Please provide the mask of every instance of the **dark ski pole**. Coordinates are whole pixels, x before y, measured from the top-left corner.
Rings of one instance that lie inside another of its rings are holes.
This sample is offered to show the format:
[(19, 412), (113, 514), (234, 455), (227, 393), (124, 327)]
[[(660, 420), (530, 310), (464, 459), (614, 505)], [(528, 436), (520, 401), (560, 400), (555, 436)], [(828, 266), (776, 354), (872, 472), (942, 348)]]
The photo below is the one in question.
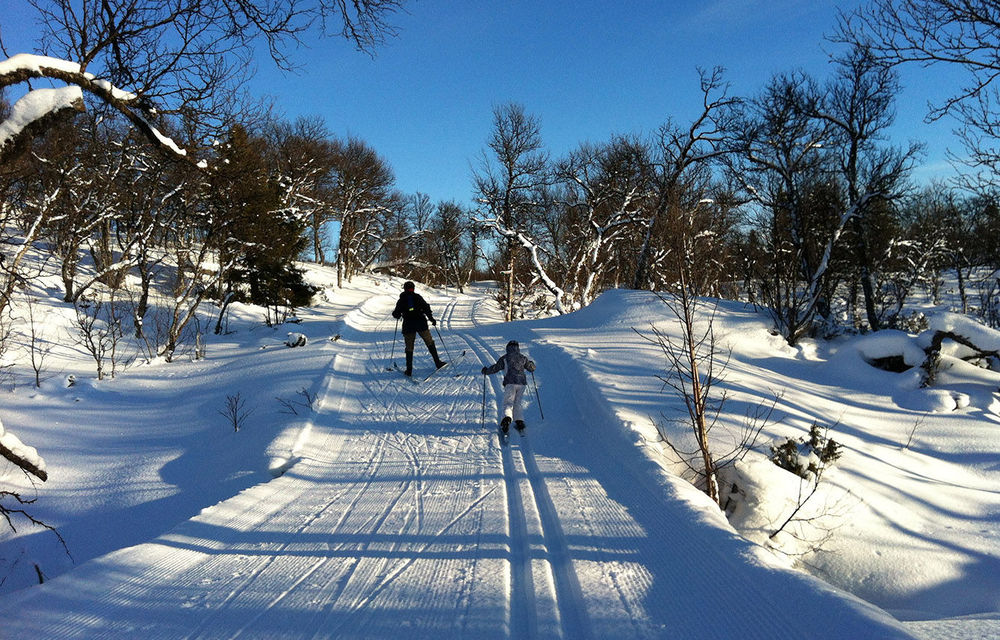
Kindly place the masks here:
[(482, 408), (482, 414), (481, 425), (484, 430), (486, 426), (486, 395), (487, 385), (486, 376), (484, 373), (483, 378), (483, 385)]
[(398, 369), (398, 365), (396, 363), (394, 359), (394, 349), (399, 326), (400, 319), (396, 318), (396, 323), (392, 345), (390, 358), (392, 365), (388, 370)]
[(446, 343), (444, 341), (439, 328), (435, 322), (434, 327), (437, 332), (439, 339), (443, 346), (445, 350), (445, 352), (449, 359), (449, 361), (453, 361), (453, 357), (451, 355)]
[(531, 371), (532, 380), (538, 406), (542, 421), (544, 419), (544, 413), (543, 413), (537, 386), (535, 379), (534, 373), (535, 372)]

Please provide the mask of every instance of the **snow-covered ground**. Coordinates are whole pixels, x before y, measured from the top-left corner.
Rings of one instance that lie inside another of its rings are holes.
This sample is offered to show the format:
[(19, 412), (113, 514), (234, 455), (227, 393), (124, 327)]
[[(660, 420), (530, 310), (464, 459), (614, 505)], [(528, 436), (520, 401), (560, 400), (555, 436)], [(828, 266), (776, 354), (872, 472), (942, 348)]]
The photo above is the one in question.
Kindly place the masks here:
[[(418, 385), (388, 368), (404, 359), (390, 312), (401, 283), (367, 276), (337, 290), (329, 272), (314, 268), (310, 277), (327, 286), (320, 303), (302, 312), (299, 326), (266, 329), (253, 309), (239, 307), (229, 335), (211, 338), (206, 359), (134, 366), (114, 379), (97, 382), (78, 348), (54, 348), (41, 389), (34, 388), (21, 352), (0, 413), (4, 426), (44, 456), (50, 480), (34, 488), (7, 464), (0, 482), (38, 500), (29, 510), (62, 533), (72, 560), (51, 533), (17, 521), (17, 534), (0, 533), (0, 637), (299, 638), (983, 638), (1000, 636), (1000, 403), (996, 395), (1000, 375), (952, 359), (933, 389), (918, 389), (913, 375), (876, 370), (863, 359), (892, 346), (862, 338), (790, 348), (768, 332), (766, 318), (735, 303), (719, 305), (716, 332), (733, 353), (722, 385), (730, 397), (715, 433), (721, 447), (749, 408), (780, 391), (777, 409), (757, 449), (776, 439), (803, 436), (814, 420), (828, 426), (845, 453), (825, 475), (813, 526), (795, 528), (822, 551), (790, 556), (758, 545), (789, 507), (799, 482), (757, 453), (746, 458), (740, 474), (763, 488), (740, 502), (733, 526), (702, 493), (675, 473), (654, 424), (683, 415), (683, 405), (655, 376), (666, 366), (660, 349), (639, 334), (651, 327), (675, 332), (664, 303), (649, 293), (612, 290), (582, 312), (503, 325), (485, 287), (466, 292), (422, 290), (440, 320), (439, 349), (452, 365)], [(499, 375), (484, 380), (479, 368), (495, 361), (511, 338), (537, 363), (538, 396), (528, 390), (526, 434), (501, 447), (495, 432)], [(51, 337), (65, 344), (69, 315), (53, 281), (35, 308)], [(252, 410), (237, 433), (218, 411), (238, 392)], [(772, 545), (801, 554), (811, 546), (782, 535)], [(431, 359), (418, 343), (415, 373), (430, 373)], [(307, 337), (305, 347), (284, 346), (289, 330)], [(682, 443), (684, 427), (667, 425)], [(37, 584), (36, 563), (48, 581)]]

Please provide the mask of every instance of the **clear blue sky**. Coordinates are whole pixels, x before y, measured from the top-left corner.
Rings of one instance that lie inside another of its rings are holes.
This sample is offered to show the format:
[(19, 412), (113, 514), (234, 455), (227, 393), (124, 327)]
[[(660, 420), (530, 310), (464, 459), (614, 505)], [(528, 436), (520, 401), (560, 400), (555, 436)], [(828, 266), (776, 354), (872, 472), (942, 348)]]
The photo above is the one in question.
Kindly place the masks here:
[[(584, 141), (603, 142), (615, 134), (652, 132), (669, 118), (684, 124), (697, 114), (700, 98), (697, 67), (725, 66), (733, 95), (755, 94), (774, 73), (800, 68), (823, 80), (830, 71), (826, 52), (833, 47), (822, 38), (834, 28), (837, 9), (854, 3), (823, 0), (631, 0), (624, 2), (589, 0), (414, 0), (394, 20), (400, 34), (378, 49), (373, 58), (353, 50), (344, 40), (316, 40), (292, 55), (301, 68), (298, 74), (283, 74), (262, 58), (253, 87), (256, 93), (273, 95), (283, 116), (321, 115), (335, 135), (356, 135), (374, 147), (392, 165), (400, 190), (427, 193), (434, 201), (451, 199), (467, 204), (472, 197), (471, 170), (489, 138), (493, 105), (517, 101), (540, 119), (543, 139), (550, 152), (559, 157)], [(927, 159), (915, 177), (920, 180), (952, 174), (943, 157), (946, 146), (957, 147), (950, 135), (951, 123), (923, 124), (927, 100), (939, 100), (958, 85), (955, 75), (912, 68), (905, 70), (893, 142), (901, 145), (913, 139), (929, 142)], [(26, 6), (23, 0), (0, 0), (6, 12), (0, 23), (9, 45), (28, 42), (30, 24), (17, 16)]]
[[(851, 3), (826, 0), (630, 0), (626, 2), (570, 0), (418, 0), (395, 20), (401, 32), (370, 58), (337, 41), (324, 41), (296, 54), (304, 69), (299, 75), (283, 76), (261, 65), (261, 87), (269, 86), (287, 117), (320, 113), (336, 134), (355, 134), (368, 142), (391, 163), (403, 192), (423, 191), (434, 200), (472, 198), (470, 166), (476, 163), (490, 133), (493, 106), (516, 101), (540, 119), (543, 141), (552, 153), (560, 156), (584, 141), (606, 141), (614, 134), (652, 132), (669, 118), (684, 124), (699, 113), (698, 67), (724, 66), (734, 94), (749, 95), (759, 90), (774, 73), (801, 67), (821, 79), (831, 71), (826, 52), (834, 46), (822, 39), (835, 25), (837, 6), (848, 7)], [(900, 145), (916, 138), (930, 143), (926, 163), (917, 178), (951, 173), (944, 162), (944, 148), (951, 143), (951, 123), (923, 124), (927, 100), (945, 96), (940, 75), (914, 68), (906, 70), (893, 140)]]

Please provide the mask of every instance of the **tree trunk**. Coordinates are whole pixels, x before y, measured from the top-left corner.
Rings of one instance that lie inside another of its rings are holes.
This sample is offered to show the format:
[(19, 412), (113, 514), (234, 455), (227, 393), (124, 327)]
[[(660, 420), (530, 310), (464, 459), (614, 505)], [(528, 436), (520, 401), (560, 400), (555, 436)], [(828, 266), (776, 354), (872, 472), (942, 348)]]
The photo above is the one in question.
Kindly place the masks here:
[(508, 240), (507, 255), (507, 262), (508, 270), (506, 286), (507, 300), (507, 307), (505, 311), (505, 320), (510, 323), (514, 318), (514, 287), (515, 279), (514, 275), (515, 269), (515, 257), (513, 244), (512, 240)]
[(961, 314), (968, 314), (968, 302), (967, 293), (965, 285), (965, 278), (961, 264), (960, 263), (956, 265), (957, 279), (961, 303)]
[(876, 307), (876, 285), (874, 281), (874, 275), (872, 271), (870, 251), (865, 236), (863, 225), (858, 217), (853, 217), (851, 223), (855, 232), (856, 240), (855, 253), (860, 269), (860, 282), (864, 299), (866, 314), (869, 326), (872, 331), (877, 331), (881, 329), (881, 324)]
[(61, 277), (64, 289), (64, 302), (75, 302), (75, 281), (76, 263), (70, 258), (62, 260), (61, 271)]
[(314, 253), (315, 261), (320, 265), (325, 265), (325, 258), (322, 247), (321, 229), (322, 221), (320, 216), (314, 213), (312, 223), (312, 230), (314, 249)]

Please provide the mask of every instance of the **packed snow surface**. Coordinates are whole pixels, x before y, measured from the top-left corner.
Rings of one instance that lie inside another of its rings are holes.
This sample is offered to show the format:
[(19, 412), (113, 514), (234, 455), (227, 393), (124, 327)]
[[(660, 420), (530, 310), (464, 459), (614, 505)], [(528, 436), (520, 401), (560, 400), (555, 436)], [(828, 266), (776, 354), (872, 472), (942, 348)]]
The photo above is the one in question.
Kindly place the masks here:
[[(793, 537), (767, 542), (775, 518), (784, 514), (800, 482), (766, 460), (766, 445), (747, 458), (737, 477), (761, 490), (736, 499), (731, 521), (670, 462), (656, 424), (686, 446), (682, 404), (658, 378), (666, 364), (648, 331), (673, 331), (672, 316), (652, 293), (611, 291), (582, 311), (560, 317), (503, 324), (487, 289), (421, 291), (438, 317), (437, 348), (450, 365), (419, 385), (401, 375), (402, 343), (390, 314), (402, 283), (386, 278), (360, 278), (339, 290), (328, 272), (314, 269), (310, 277), (327, 286), (321, 303), (299, 313), (303, 347), (286, 348), (287, 329), (263, 327), (255, 310), (234, 305), (233, 334), (213, 338), (205, 360), (136, 365), (116, 379), (97, 382), (70, 348), (53, 354), (52, 374), (41, 388), (19, 384), (2, 409), (8, 427), (45, 456), (51, 480), (32, 489), (21, 474), (6, 470), (3, 483), (38, 495), (32, 512), (64, 535), (72, 560), (49, 532), (23, 525), (0, 540), (4, 638), (909, 638), (995, 637), (1000, 627), (1000, 509), (996, 374), (952, 368), (953, 390), (916, 388), (905, 376), (871, 368), (865, 354), (907, 350), (905, 335), (894, 345), (790, 348), (768, 331), (766, 319), (741, 305), (723, 302), (716, 313), (716, 332), (733, 353), (723, 383), (730, 403), (717, 432), (775, 393), (780, 395), (761, 442), (803, 436), (814, 421), (824, 422), (846, 452), (824, 476), (823, 552), (800, 554)], [(479, 375), (514, 338), (537, 364), (537, 388), (526, 393), (528, 430), (501, 446), (497, 434), (499, 378)], [(235, 433), (218, 411), (237, 393), (249, 403), (244, 425)], [(432, 361), (418, 340), (415, 379), (431, 373)], [(66, 310), (51, 298), (51, 326), (66, 319)], [(35, 562), (49, 579), (38, 586)], [(928, 401), (945, 392), (952, 404)]]

